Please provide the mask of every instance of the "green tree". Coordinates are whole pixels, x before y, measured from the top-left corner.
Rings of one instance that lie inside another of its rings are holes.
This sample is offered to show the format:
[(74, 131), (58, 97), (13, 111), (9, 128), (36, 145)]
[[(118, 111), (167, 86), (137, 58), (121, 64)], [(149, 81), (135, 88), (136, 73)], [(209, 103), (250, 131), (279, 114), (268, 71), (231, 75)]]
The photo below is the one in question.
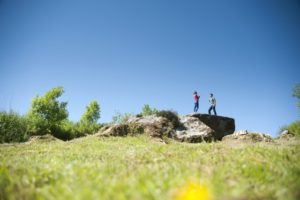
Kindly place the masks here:
[(82, 116), (81, 121), (85, 123), (92, 124), (97, 123), (97, 122), (100, 117), (100, 106), (97, 101), (93, 100), (95, 101), (92, 101), (87, 107), (86, 105), (86, 110)]
[(100, 127), (101, 126), (97, 124), (97, 122), (100, 117), (100, 106), (97, 101), (93, 100), (87, 107), (86, 105), (86, 110), (83, 114), (79, 123), (78, 122), (76, 126), (78, 136), (82, 136), (86, 134), (91, 134), (97, 132)]
[(299, 102), (298, 103), (298, 107), (300, 110), (300, 83), (298, 83), (295, 87), (293, 92), (293, 96), (297, 98), (298, 98)]
[(144, 116), (153, 115), (157, 113), (159, 111), (157, 109), (153, 108), (152, 108), (147, 104), (145, 104), (142, 109), (142, 113), (140, 113)]
[(49, 133), (54, 134), (54, 132), (58, 130), (62, 122), (68, 118), (68, 112), (66, 108), (68, 102), (59, 102), (58, 99), (64, 92), (63, 87), (53, 87), (50, 91), (46, 92), (44, 96), (37, 96), (33, 98), (30, 110), (29, 111), (28, 116), (32, 124), (31, 129), (31, 133), (40, 135), (41, 134), (45, 134)]

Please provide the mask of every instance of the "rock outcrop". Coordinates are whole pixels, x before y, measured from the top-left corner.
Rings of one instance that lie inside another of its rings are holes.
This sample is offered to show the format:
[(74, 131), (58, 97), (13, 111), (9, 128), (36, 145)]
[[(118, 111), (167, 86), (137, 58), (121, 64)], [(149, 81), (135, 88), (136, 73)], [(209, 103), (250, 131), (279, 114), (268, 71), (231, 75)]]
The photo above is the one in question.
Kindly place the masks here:
[(61, 142), (63, 141), (49, 134), (44, 134), (46, 135), (41, 135), (31, 136), (27, 142), (25, 143), (32, 144), (30, 143), (46, 142)]
[(228, 135), (222, 138), (222, 141), (235, 141), (252, 142), (272, 142), (274, 141), (270, 135), (262, 133), (250, 132), (249, 132), (246, 130), (240, 130), (242, 131), (238, 131), (230, 135)]
[(235, 130), (235, 124), (234, 119), (220, 116), (215, 116), (204, 114), (193, 114), (189, 115), (183, 116), (179, 119), (182, 125), (180, 129), (175, 131), (175, 139), (182, 141), (191, 142), (197, 142), (217, 140), (221, 140), (225, 135), (232, 134)]
[(287, 130), (283, 130), (285, 131), (282, 131), (279, 135), (278, 139), (282, 139), (287, 140), (294, 139), (295, 137), (295, 135)]
[(142, 134), (146, 134), (152, 137), (161, 138), (168, 137), (183, 142), (188, 142), (195, 143), (204, 141), (208, 141), (221, 140), (225, 135), (232, 134), (235, 129), (235, 124), (234, 119), (225, 117), (217, 116), (213, 116), (205, 114), (192, 114), (184, 116), (178, 118), (179, 124), (174, 123), (174, 115), (172, 120), (168, 119), (167, 117), (163, 117), (154, 115), (143, 117), (136, 117), (129, 119), (127, 123), (123, 124), (115, 125), (108, 126), (101, 129), (97, 136), (121, 136)]

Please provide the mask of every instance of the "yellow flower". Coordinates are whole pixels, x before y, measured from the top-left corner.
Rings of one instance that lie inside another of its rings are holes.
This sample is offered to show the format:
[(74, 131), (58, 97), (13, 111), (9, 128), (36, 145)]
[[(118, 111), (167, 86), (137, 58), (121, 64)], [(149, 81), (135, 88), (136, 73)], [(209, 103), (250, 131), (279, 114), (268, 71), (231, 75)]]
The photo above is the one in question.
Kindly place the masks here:
[(186, 185), (179, 189), (179, 190), (176, 196), (175, 195), (175, 200), (212, 200), (212, 195), (208, 188), (204, 185), (198, 184), (194, 182), (188, 182)]

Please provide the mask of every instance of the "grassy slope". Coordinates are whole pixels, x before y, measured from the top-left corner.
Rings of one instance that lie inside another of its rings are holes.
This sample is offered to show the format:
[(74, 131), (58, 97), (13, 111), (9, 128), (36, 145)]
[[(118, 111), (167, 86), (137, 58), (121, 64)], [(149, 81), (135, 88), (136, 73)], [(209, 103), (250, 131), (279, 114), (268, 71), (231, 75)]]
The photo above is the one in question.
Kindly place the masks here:
[(216, 199), (300, 199), (300, 141), (295, 141), (269, 144), (263, 143), (250, 144), (214, 143), (189, 144), (173, 142), (167, 145), (150, 139), (144, 136), (119, 138), (115, 137), (98, 139), (94, 135), (68, 142), (37, 142), (30, 144), (6, 145), (0, 145), (0, 199), (101, 199), (141, 199), (172, 199), (179, 188), (191, 180), (204, 185), (210, 189)]

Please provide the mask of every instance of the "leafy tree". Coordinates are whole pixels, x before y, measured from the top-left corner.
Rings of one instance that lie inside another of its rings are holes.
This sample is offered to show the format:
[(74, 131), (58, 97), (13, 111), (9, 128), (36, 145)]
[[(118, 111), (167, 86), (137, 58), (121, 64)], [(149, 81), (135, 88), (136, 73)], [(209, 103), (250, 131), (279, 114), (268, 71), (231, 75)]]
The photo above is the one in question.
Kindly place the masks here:
[[(300, 83), (296, 85), (293, 92), (293, 96), (299, 99), (297, 100), (300, 100), (300, 87)], [(300, 110), (300, 101), (298, 103), (298, 107)]]
[(55, 87), (42, 96), (37, 96), (33, 98), (30, 110), (28, 114), (29, 119), (32, 123), (31, 132), (33, 134), (45, 134), (49, 133), (54, 134), (54, 132), (58, 130), (62, 122), (68, 118), (68, 112), (66, 108), (68, 102), (59, 102), (58, 99), (64, 92), (63, 87)]
[(159, 111), (157, 109), (153, 108), (152, 108), (147, 104), (145, 104), (142, 109), (142, 113), (140, 113), (144, 116), (152, 115), (157, 113)]
[(86, 106), (86, 110), (84, 114), (82, 115), (81, 122), (88, 123), (88, 124), (92, 124), (97, 123), (97, 122), (100, 117), (100, 107), (97, 101), (93, 100), (95, 101), (93, 101), (88, 105), (90, 106)]
[(86, 110), (82, 116), (80, 122), (76, 124), (76, 131), (78, 136), (82, 136), (86, 134), (91, 134), (96, 132), (100, 127), (101, 126), (97, 124), (97, 122), (100, 117), (100, 106), (97, 101), (93, 100), (87, 107), (86, 105)]

